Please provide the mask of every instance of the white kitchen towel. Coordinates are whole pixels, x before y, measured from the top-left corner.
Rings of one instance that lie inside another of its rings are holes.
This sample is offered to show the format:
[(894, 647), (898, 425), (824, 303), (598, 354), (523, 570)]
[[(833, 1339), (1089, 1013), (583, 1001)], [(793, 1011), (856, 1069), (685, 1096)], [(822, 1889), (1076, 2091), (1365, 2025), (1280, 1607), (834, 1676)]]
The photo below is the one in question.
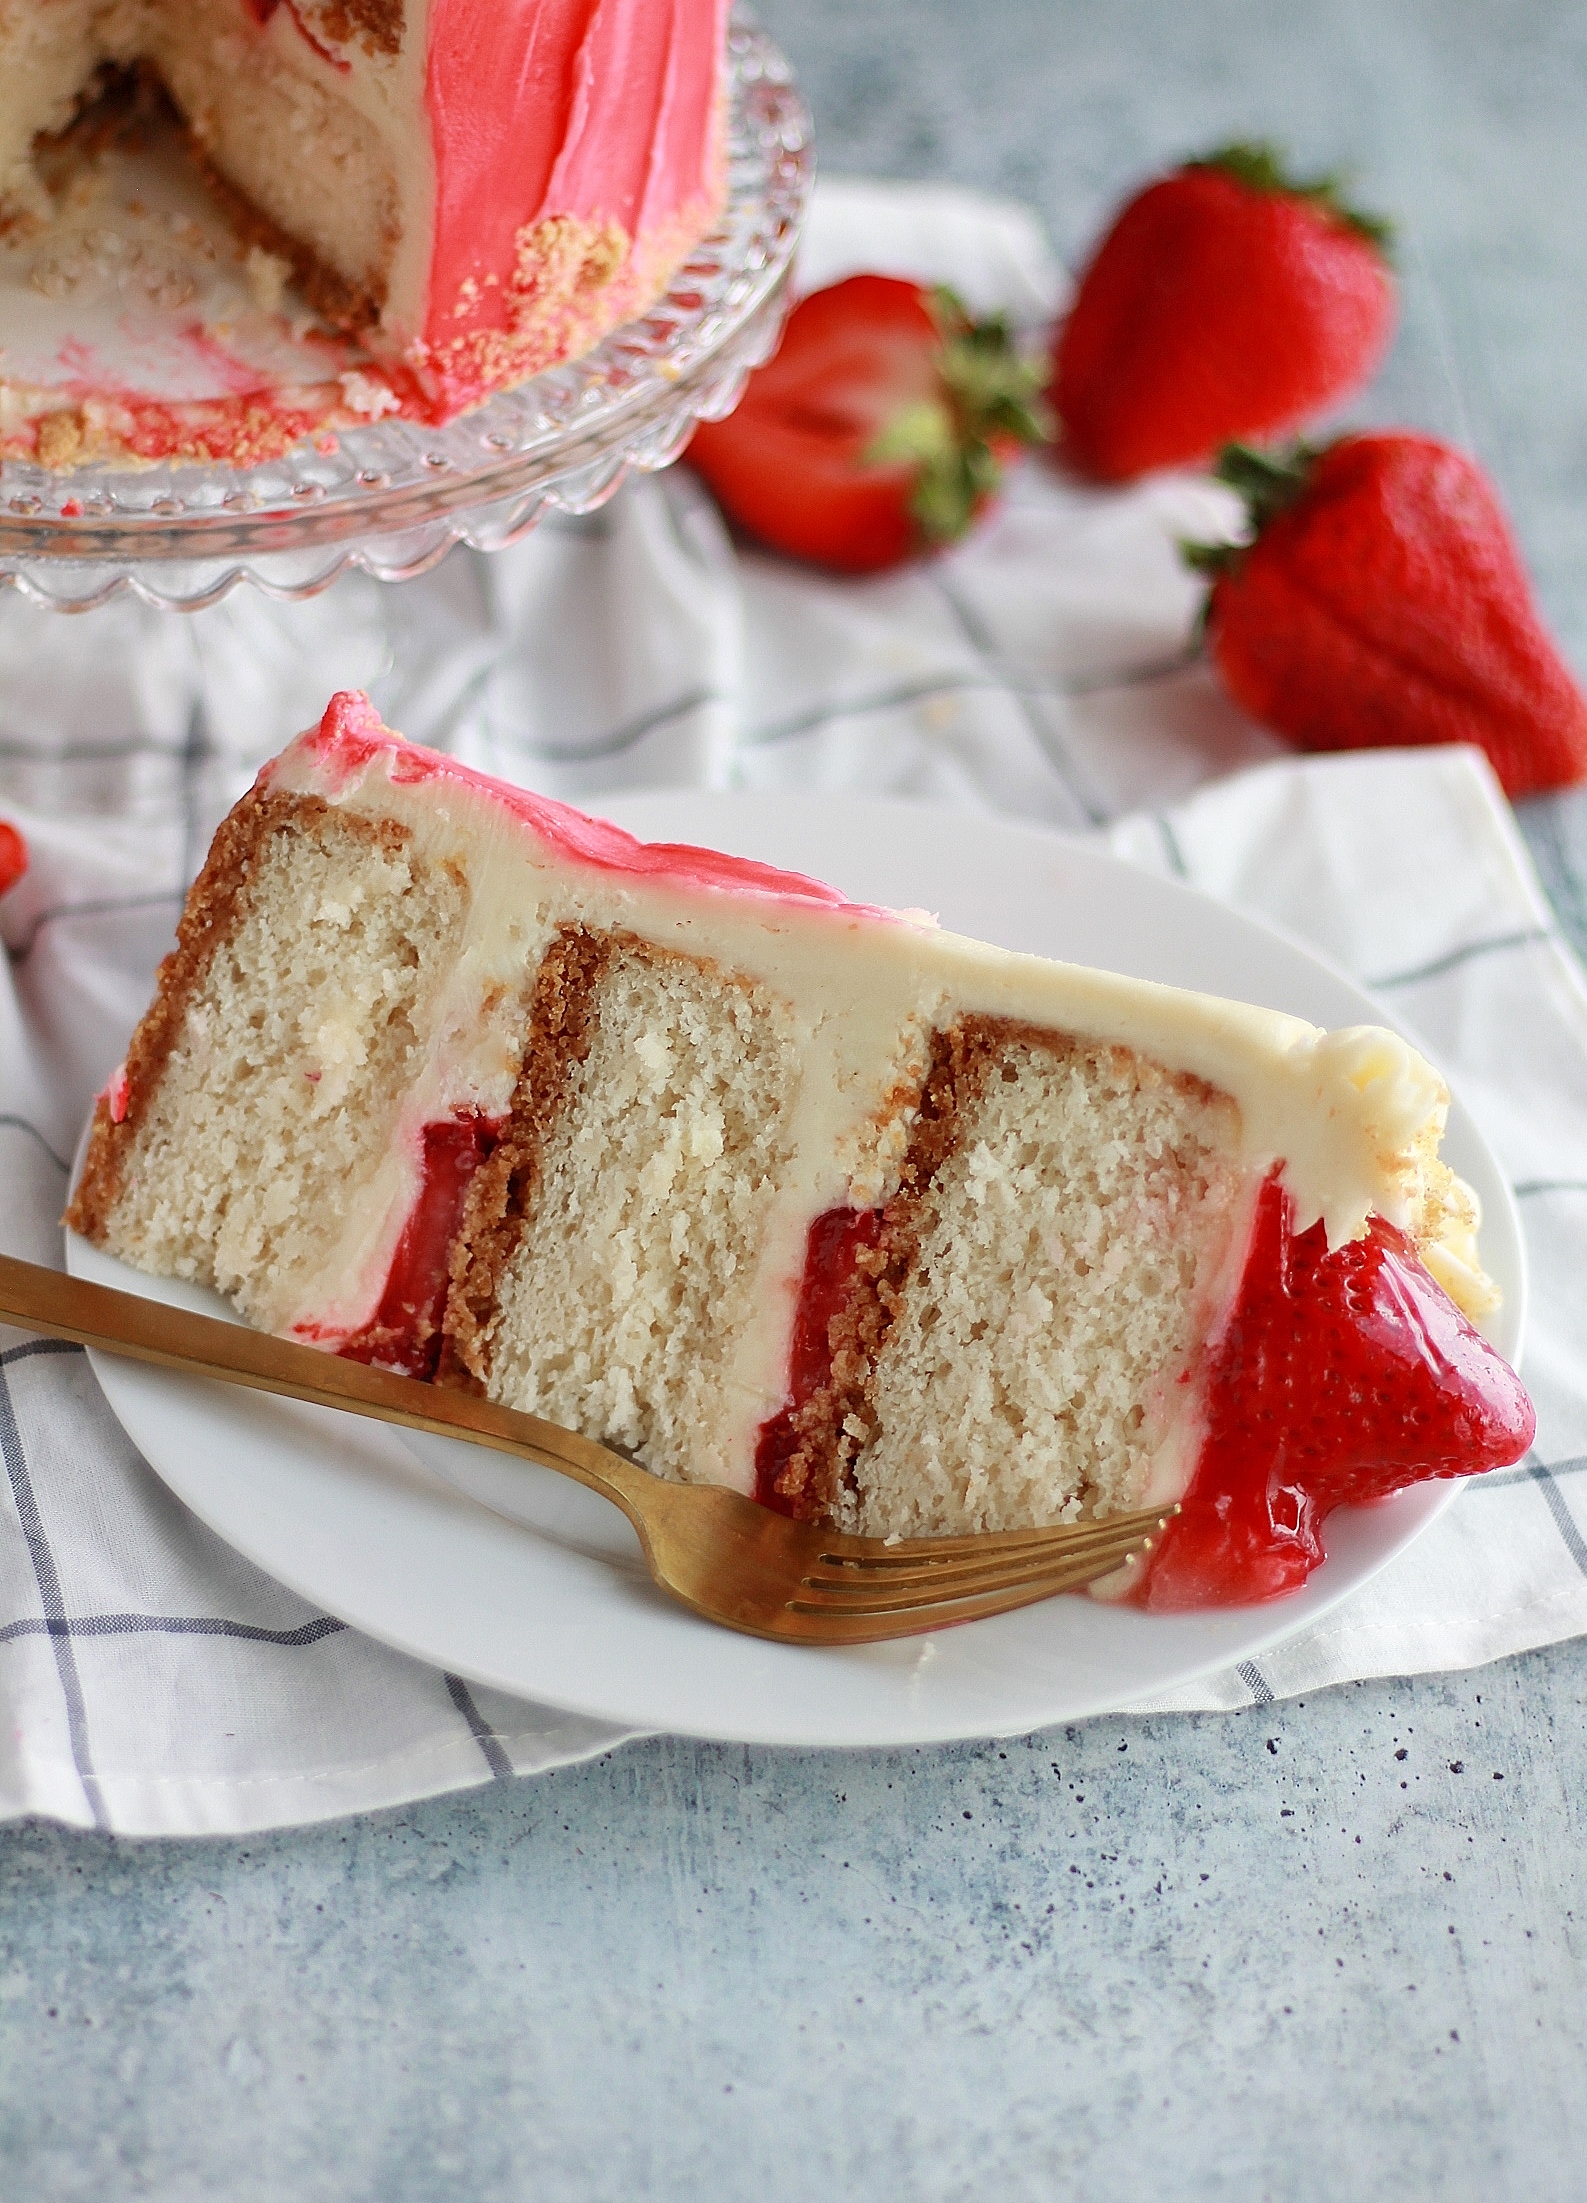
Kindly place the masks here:
[[(1459, 1083), (1524, 1198), (1535, 1282), (1527, 1374), (1540, 1406), (1539, 1449), (1527, 1467), (1476, 1486), (1401, 1560), (1319, 1630), (1170, 1703), (1222, 1708), (1368, 1675), (1462, 1666), (1587, 1629), (1587, 1547), (1576, 1508), (1587, 1455), (1587, 996), (1486, 768), (1467, 752), (1296, 761), (1228, 705), (1187, 640), (1197, 597), (1174, 540), (1229, 525), (1223, 493), (1186, 476), (1096, 493), (1032, 462), (973, 542), (937, 561), (865, 583), (836, 583), (736, 546), (686, 470), (634, 485), (591, 519), (554, 522), (495, 559), (461, 556), (398, 591), (353, 578), (305, 605), (277, 606), (250, 592), (186, 620), (120, 604), (77, 621), (0, 604), (0, 809), (28, 834), (33, 868), (0, 907), (0, 1246), (56, 1263), (66, 1167), (93, 1092), (119, 1057), (213, 826), (261, 760), (318, 713), (333, 687), (367, 685), (393, 724), (515, 781), (579, 799), (640, 785), (881, 791), (1108, 834), (1121, 853), (1282, 921), (1379, 989)], [(75, 1350), (0, 1331), (0, 1815), (33, 1812), (134, 1833), (239, 1830), (336, 1815), (583, 1757), (621, 1741), (621, 1732), (468, 1685), (385, 1650), (261, 1576), (187, 1514), (134, 1453)], [(814, 218), (810, 264), (830, 276), (857, 261), (946, 280), (1032, 324), (1058, 297), (1040, 229), (1025, 212), (943, 190), (829, 186)]]

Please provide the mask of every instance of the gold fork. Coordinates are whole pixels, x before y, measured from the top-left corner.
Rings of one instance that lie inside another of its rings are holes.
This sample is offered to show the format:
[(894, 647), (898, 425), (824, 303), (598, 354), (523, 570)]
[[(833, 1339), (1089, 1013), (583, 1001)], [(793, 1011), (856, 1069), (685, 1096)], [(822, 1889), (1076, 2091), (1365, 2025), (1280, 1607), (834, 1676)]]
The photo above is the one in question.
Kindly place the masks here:
[(446, 1389), (0, 1255), (0, 1321), (114, 1354), (443, 1436), (461, 1437), (567, 1475), (617, 1504), (634, 1525), (656, 1584), (706, 1619), (764, 1638), (811, 1645), (851, 1644), (902, 1637), (1000, 1613), (1070, 1590), (1139, 1559), (1176, 1508), (1151, 1510), (1049, 1529), (887, 1543), (793, 1521), (721, 1486), (672, 1484), (578, 1433), (464, 1392)]

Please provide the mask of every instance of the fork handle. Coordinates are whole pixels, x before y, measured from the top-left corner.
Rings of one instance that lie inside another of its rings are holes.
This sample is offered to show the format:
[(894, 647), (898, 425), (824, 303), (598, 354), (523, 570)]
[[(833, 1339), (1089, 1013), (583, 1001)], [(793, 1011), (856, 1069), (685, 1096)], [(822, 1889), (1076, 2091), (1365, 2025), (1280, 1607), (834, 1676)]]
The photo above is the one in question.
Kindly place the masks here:
[(618, 1505), (644, 1536), (640, 1510), (642, 1490), (657, 1481), (646, 1471), (578, 1433), (463, 1391), (445, 1388), (147, 1298), (82, 1280), (17, 1258), (0, 1255), (0, 1322), (139, 1361), (443, 1436), (462, 1437), (572, 1477)]

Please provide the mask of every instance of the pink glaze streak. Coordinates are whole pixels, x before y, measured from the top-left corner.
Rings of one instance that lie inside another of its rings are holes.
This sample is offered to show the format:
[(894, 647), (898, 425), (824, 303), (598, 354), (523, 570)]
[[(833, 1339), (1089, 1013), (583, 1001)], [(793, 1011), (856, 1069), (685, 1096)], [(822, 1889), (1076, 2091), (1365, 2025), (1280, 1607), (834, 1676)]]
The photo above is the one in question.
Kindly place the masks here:
[[(285, 451), (306, 436), (355, 422), (339, 382), (283, 386), (238, 357), (195, 322), (177, 332), (177, 341), (210, 380), (230, 385), (222, 393), (202, 396), (152, 395), (126, 380), (126, 365), (114, 372), (93, 348), (73, 337), (62, 342), (55, 357), (64, 379), (50, 387), (50, 406), (25, 419), (13, 433), (0, 436), (0, 456), (36, 457), (38, 431), (64, 397), (79, 410), (86, 456), (125, 452), (150, 463), (199, 460), (249, 466)], [(335, 371), (347, 350), (315, 340)], [(129, 357), (136, 357), (137, 330), (125, 327)], [(171, 381), (169, 356), (150, 375)]]
[(318, 727), (304, 735), (260, 774), (260, 786), (267, 786), (284, 759), (303, 754), (312, 760), (320, 786), (333, 798), (369, 769), (383, 763), (393, 786), (432, 782), (480, 794), (527, 826), (543, 844), (560, 856), (608, 872), (653, 880), (685, 889), (734, 893), (806, 907), (823, 907), (855, 918), (897, 922), (895, 913), (877, 906), (851, 903), (834, 888), (805, 876), (691, 845), (645, 844), (615, 825), (465, 767), (450, 758), (411, 743), (384, 725), (367, 696), (354, 690), (334, 694)]

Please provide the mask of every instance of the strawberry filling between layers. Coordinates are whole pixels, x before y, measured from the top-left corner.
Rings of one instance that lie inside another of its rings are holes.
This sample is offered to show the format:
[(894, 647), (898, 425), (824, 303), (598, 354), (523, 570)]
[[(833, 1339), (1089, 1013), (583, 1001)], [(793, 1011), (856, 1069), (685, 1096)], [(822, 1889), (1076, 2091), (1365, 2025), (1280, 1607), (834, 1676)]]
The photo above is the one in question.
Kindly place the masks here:
[(755, 1458), (755, 1498), (774, 1511), (792, 1515), (794, 1506), (779, 1488), (779, 1480), (800, 1443), (797, 1422), (798, 1410), (829, 1382), (832, 1374), (831, 1324), (845, 1309), (854, 1281), (859, 1253), (875, 1245), (881, 1229), (881, 1211), (841, 1207), (820, 1214), (810, 1226), (790, 1357), (787, 1405), (760, 1427)]
[(469, 1184), (500, 1138), (505, 1120), (487, 1118), (475, 1110), (424, 1126), (420, 1190), (401, 1234), (375, 1316), (360, 1332), (336, 1347), (341, 1355), (430, 1380), (435, 1375), (440, 1356), (450, 1248), (459, 1228)]
[[(1292, 1203), (1275, 1172), (1262, 1188), (1238, 1294), (1193, 1377), (1201, 1391), (1206, 1434), (1180, 1509), (1130, 1598), (1138, 1606), (1162, 1612), (1263, 1602), (1298, 1588), (1324, 1557), (1320, 1524), (1336, 1506), (1370, 1504), (1423, 1479), (1467, 1476), (1515, 1462), (1532, 1443), (1536, 1417), (1520, 1381), (1435, 1283), (1402, 1232), (1375, 1216), (1365, 1238), (1329, 1251), (1322, 1222), (1295, 1234)], [(755, 1497), (778, 1512), (791, 1511), (776, 1484), (797, 1442), (796, 1411), (831, 1379), (831, 1326), (847, 1305), (860, 1252), (876, 1243), (880, 1213), (844, 1208), (822, 1214), (810, 1228), (790, 1362), (788, 1403), (760, 1428)]]

